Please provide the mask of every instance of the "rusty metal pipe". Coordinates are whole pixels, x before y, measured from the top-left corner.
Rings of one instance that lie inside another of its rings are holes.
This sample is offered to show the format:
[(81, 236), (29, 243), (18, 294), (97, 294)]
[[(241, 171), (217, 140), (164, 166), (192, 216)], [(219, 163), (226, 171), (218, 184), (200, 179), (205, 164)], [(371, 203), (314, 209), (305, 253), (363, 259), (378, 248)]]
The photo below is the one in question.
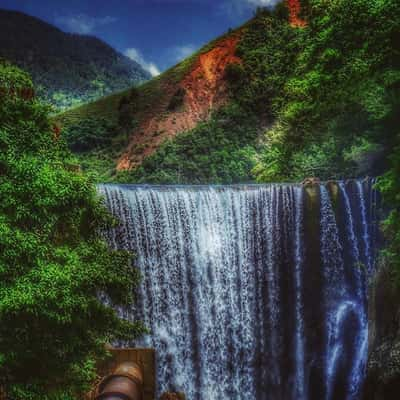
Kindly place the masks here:
[(95, 396), (95, 400), (143, 400), (143, 375), (139, 366), (132, 362), (125, 362), (120, 364), (119, 364), (113, 373), (103, 378), (96, 388)]

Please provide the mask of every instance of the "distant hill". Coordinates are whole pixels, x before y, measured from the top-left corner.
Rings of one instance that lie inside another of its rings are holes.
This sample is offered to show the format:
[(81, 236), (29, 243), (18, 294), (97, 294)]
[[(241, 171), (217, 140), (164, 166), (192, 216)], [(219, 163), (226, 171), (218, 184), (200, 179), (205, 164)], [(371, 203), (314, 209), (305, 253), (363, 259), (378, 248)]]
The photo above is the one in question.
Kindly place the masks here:
[(138, 64), (115, 50), (110, 46), (96, 37), (66, 33), (46, 22), (20, 12), (4, 10), (0, 10), (0, 57), (4, 58), (17, 65), (31, 74), (40, 97), (50, 102), (59, 108), (64, 109), (80, 103), (91, 101), (108, 94), (125, 89), (149, 79), (151, 75)]

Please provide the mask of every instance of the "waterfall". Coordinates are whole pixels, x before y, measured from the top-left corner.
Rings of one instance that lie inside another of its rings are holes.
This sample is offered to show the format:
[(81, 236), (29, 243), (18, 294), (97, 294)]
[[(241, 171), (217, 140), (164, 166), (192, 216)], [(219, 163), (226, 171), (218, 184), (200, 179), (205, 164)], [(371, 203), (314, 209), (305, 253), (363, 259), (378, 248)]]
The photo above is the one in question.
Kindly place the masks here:
[(303, 307), (303, 292), (302, 288), (303, 268), (303, 245), (302, 236), (303, 214), (303, 196), (301, 188), (295, 188), (295, 202), (296, 206), (295, 215), (295, 228), (296, 232), (295, 237), (295, 259), (295, 289), (296, 301), (295, 300), (296, 341), (295, 376), (294, 394), (293, 398), (300, 399), (306, 399), (306, 383), (304, 377), (305, 362), (304, 345), (305, 347), (304, 336)]
[(102, 185), (99, 189), (112, 213), (120, 220), (119, 226), (105, 233), (111, 246), (136, 252), (135, 264), (141, 270), (142, 278), (135, 309), (123, 311), (126, 316), (141, 319), (151, 332), (134, 345), (156, 348), (158, 393), (169, 390), (183, 391), (190, 400), (309, 400), (316, 399), (339, 400), (360, 398), (365, 371), (368, 339), (366, 281), (372, 269), (375, 243), (374, 211), (376, 199), (370, 182), (357, 181), (304, 188), (300, 185), (165, 186)]

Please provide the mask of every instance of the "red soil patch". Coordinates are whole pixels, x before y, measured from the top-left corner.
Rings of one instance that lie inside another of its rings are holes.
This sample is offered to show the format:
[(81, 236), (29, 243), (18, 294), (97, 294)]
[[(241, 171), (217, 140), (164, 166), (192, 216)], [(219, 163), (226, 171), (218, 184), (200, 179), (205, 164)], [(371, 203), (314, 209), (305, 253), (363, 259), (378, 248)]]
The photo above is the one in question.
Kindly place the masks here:
[(301, 11), (301, 1), (299, 0), (287, 0), (287, 4), (289, 11), (289, 21), (292, 27), (302, 27), (306, 26), (306, 21), (305, 21), (299, 17), (299, 15)]
[[(199, 55), (193, 66), (180, 83), (174, 84), (166, 82), (162, 84), (162, 90), (164, 94), (157, 104), (152, 105), (148, 114), (141, 122), (138, 129), (133, 135), (126, 151), (119, 160), (117, 166), (117, 170), (127, 170), (136, 167), (147, 157), (153, 153), (167, 138), (171, 138), (182, 132), (195, 128), (198, 123), (208, 119), (211, 111), (220, 107), (226, 103), (228, 99), (227, 85), (224, 79), (226, 66), (232, 63), (238, 63), (242, 61), (234, 54), (239, 40), (239, 36), (231, 36), (220, 41), (209, 51)], [(166, 111), (173, 95), (181, 88), (185, 90), (183, 104), (177, 111)]]

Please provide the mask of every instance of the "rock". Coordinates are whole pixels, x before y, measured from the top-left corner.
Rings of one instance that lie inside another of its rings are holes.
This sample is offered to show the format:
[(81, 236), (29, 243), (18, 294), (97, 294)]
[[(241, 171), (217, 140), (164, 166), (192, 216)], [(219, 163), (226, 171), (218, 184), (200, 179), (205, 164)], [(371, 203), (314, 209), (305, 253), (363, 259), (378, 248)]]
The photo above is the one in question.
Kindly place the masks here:
[(370, 289), (369, 324), (369, 356), (367, 368), (367, 376), (364, 393), (364, 400), (394, 400), (399, 398), (400, 388), (400, 289), (393, 284), (390, 272), (387, 267), (382, 267), (371, 284)]
[(335, 207), (335, 209), (337, 204), (339, 193), (339, 188), (338, 181), (330, 180), (329, 179), (326, 183), (326, 187), (327, 187), (330, 194)]
[(310, 186), (319, 185), (320, 183), (320, 179), (316, 177), (308, 177), (304, 179), (302, 183), (303, 186)]

